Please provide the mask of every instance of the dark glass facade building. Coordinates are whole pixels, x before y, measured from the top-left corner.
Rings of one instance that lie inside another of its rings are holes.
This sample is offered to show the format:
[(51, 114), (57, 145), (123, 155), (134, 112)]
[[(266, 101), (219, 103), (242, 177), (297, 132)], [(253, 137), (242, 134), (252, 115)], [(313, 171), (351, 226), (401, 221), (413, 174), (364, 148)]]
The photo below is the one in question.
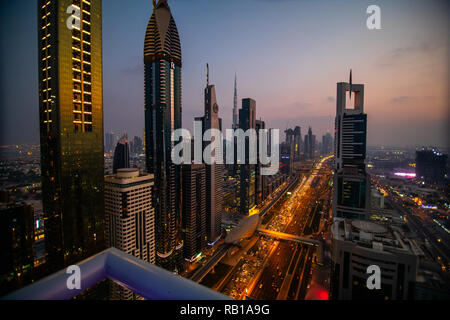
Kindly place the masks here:
[(311, 127), (309, 127), (307, 136), (306, 134), (304, 143), (305, 147), (305, 158), (311, 160), (315, 158), (316, 144), (316, 142), (315, 135), (312, 134), (312, 130)]
[(422, 179), (428, 183), (433, 183), (440, 184), (444, 183), (446, 174), (447, 163), (448, 159), (448, 155), (439, 152), (435, 150), (420, 150), (416, 152), (416, 175), (418, 179)]
[(301, 160), (302, 141), (301, 128), (302, 127), (296, 126), (294, 130), (294, 161), (297, 162)]
[[(206, 164), (206, 228), (207, 238), (210, 243), (214, 242), (221, 234), (222, 208), (222, 202), (223, 194), (222, 190), (223, 186), (223, 169), (224, 165), (219, 163), (213, 163), (211, 164)], [(201, 121), (202, 125), (202, 132), (203, 136), (209, 129), (216, 129), (222, 131), (222, 121), (219, 115), (219, 108), (216, 97), (215, 86), (209, 84), (209, 72), (208, 70), (207, 85), (204, 92), (204, 116), (195, 118), (196, 121)], [(223, 153), (216, 154), (214, 149), (211, 155), (215, 157), (216, 162), (220, 162), (219, 159), (223, 159)], [(202, 150), (205, 150), (210, 143), (208, 140), (203, 142)]]
[(129, 168), (130, 168), (130, 162), (129, 153), (130, 153), (128, 141), (126, 137), (124, 135), (119, 141), (116, 146), (114, 154), (113, 163), (113, 173), (116, 174), (118, 169)]
[[(261, 175), (262, 164), (261, 164), (258, 159), (258, 163), (256, 166), (255, 182), (256, 186), (255, 188), (256, 204), (258, 205), (265, 199), (264, 192), (265, 187), (267, 182), (267, 176), (263, 175)], [(259, 131), (262, 130), (266, 129), (265, 123), (264, 121), (260, 119), (261, 120), (256, 120), (256, 130), (258, 135), (257, 142), (257, 149), (258, 155), (262, 154), (263, 150), (261, 150), (259, 145), (260, 141), (260, 136)], [(266, 150), (263, 151), (266, 152)]]
[(183, 208), (183, 222), (182, 227), (184, 238), (184, 257), (187, 259), (191, 259), (203, 249), (206, 247), (207, 241), (206, 225), (207, 221), (206, 217), (207, 213), (207, 208), (206, 203), (207, 199), (206, 192), (206, 168), (205, 164), (187, 164), (182, 166)]
[(48, 272), (53, 272), (86, 258), (104, 249), (104, 207), (103, 203), (104, 181), (102, 76), (102, 0), (38, 0), (37, 4), (38, 22), (38, 50), (40, 135), (41, 149), (42, 194), (45, 228)]
[(330, 133), (328, 131), (326, 134), (322, 136), (322, 155), (328, 155), (332, 153), (333, 149), (333, 139)]
[(22, 202), (18, 202), (11, 200), (0, 201), (0, 297), (32, 282), (34, 275), (34, 256), (33, 252), (34, 236), (34, 212), (33, 207)]
[(175, 142), (171, 142), (172, 133), (181, 126), (181, 70), (182, 66), (180, 41), (176, 25), (166, 0), (160, 0), (154, 7), (153, 13), (149, 21), (146, 32), (144, 50), (145, 80), (145, 136), (146, 168), (149, 173), (153, 173), (155, 178), (153, 201), (155, 209), (156, 243), (156, 264), (170, 270), (175, 270), (182, 261), (182, 250), (183, 244), (181, 232), (181, 168), (172, 163), (171, 154)]
[[(370, 204), (370, 193), (369, 178), (365, 168), (367, 125), (367, 116), (364, 112), (364, 85), (360, 84), (337, 83), (337, 112), (335, 122), (335, 167), (334, 184), (333, 215), (338, 218), (361, 219), (365, 219), (368, 217)], [(355, 94), (354, 104), (354, 108), (347, 108), (346, 103), (346, 92), (351, 92)]]
[[(256, 164), (249, 164), (249, 140), (247, 136), (245, 139), (245, 160), (244, 164), (237, 163), (237, 172), (239, 176), (238, 189), (240, 205), (240, 211), (241, 215), (248, 215), (250, 211), (256, 204)], [(249, 129), (256, 129), (256, 104), (255, 100), (248, 98), (242, 100), (242, 109), (239, 110), (239, 128), (245, 131)]]

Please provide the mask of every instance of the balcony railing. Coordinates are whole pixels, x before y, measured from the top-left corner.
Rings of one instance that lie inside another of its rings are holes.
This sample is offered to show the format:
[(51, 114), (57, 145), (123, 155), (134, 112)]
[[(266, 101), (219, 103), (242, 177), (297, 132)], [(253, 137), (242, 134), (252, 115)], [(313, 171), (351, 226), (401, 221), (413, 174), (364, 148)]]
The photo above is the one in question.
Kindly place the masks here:
[(72, 275), (67, 273), (65, 269), (51, 275), (39, 281), (3, 297), (2, 300), (69, 300), (102, 281), (108, 279), (113, 281), (146, 299), (153, 300), (229, 300), (230, 298), (208, 288), (149, 263), (127, 254), (115, 248), (110, 248), (77, 264), (80, 269), (81, 289), (69, 289), (67, 285), (68, 278)]

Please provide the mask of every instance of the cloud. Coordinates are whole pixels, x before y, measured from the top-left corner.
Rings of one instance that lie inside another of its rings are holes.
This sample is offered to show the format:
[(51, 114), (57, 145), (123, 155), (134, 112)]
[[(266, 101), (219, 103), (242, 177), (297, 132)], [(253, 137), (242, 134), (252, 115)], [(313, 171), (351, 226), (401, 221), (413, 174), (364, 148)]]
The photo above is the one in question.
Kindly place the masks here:
[(128, 66), (124, 68), (121, 69), (121, 73), (130, 74), (140, 74), (144, 72), (144, 68), (143, 64), (136, 64), (133, 66)]
[(405, 103), (410, 102), (415, 99), (413, 97), (405, 96), (398, 96), (400, 97), (395, 97), (391, 99), (391, 102), (395, 104), (401, 104)]
[(311, 110), (312, 104), (308, 102), (295, 102), (287, 106), (288, 111), (289, 110), (306, 111)]
[(416, 102), (426, 103), (427, 102), (434, 102), (436, 97), (428, 95), (426, 96), (421, 97), (405, 96), (398, 96), (391, 99), (391, 102), (395, 104), (400, 104)]
[(434, 52), (442, 46), (441, 44), (428, 42), (422, 42), (422, 43), (405, 46), (396, 48), (391, 50), (387, 52), (378, 60), (377, 65), (384, 67), (389, 67), (398, 64), (406, 59), (410, 58), (411, 56), (420, 55), (426, 55)]
[(121, 73), (128, 74), (143, 74), (144, 72), (144, 68), (143, 57), (141, 56), (135, 55), (131, 55), (126, 57), (125, 57), (121, 60), (123, 61), (118, 61), (119, 69)]

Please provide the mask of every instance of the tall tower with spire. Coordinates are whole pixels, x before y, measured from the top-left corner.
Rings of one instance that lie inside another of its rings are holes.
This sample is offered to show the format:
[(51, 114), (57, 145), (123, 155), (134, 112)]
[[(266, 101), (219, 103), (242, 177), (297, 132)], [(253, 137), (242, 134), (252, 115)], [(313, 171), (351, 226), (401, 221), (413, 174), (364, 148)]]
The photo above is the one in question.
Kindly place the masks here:
[(153, 12), (147, 27), (144, 46), (145, 86), (145, 118), (146, 172), (154, 174), (154, 182), (153, 203), (155, 210), (156, 256), (156, 264), (174, 272), (182, 262), (182, 249), (183, 245), (181, 229), (181, 168), (172, 163), (171, 154), (174, 144), (171, 140), (172, 133), (181, 126), (181, 77), (182, 61), (180, 40), (176, 24), (166, 0), (154, 1)]
[[(370, 187), (369, 176), (366, 170), (365, 162), (366, 156), (367, 120), (367, 114), (364, 113), (364, 84), (353, 84), (352, 79), (352, 73), (350, 70), (350, 79), (349, 83), (341, 82), (337, 84), (337, 90), (335, 128), (335, 164), (333, 210), (333, 216), (338, 218), (361, 219), (368, 219), (370, 211)], [(347, 92), (354, 95), (353, 106), (347, 107)]]
[[(212, 164), (206, 166), (206, 230), (208, 242), (213, 243), (221, 234), (222, 192), (223, 164), (212, 163)], [(204, 116), (195, 118), (196, 121), (202, 121), (202, 134), (203, 134), (210, 129), (215, 129), (222, 130), (222, 121), (219, 115), (219, 108), (216, 97), (215, 86), (210, 84), (209, 79), (209, 66), (207, 63), (207, 76), (206, 87), (204, 93)], [(212, 155), (216, 158), (224, 157), (222, 154), (215, 154), (214, 150)], [(209, 145), (209, 142), (203, 142), (203, 149)]]
[(237, 77), (235, 73), (234, 91), (233, 111), (233, 117), (232, 115), (233, 123), (233, 129), (235, 129), (239, 127), (239, 121), (238, 110), (238, 106), (237, 87)]

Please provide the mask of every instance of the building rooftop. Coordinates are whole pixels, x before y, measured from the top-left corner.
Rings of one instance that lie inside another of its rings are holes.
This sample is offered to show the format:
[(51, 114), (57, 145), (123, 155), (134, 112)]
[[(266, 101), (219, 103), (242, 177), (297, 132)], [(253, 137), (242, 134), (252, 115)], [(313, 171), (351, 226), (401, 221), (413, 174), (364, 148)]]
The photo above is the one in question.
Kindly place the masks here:
[(155, 175), (146, 173), (141, 173), (138, 168), (125, 168), (123, 169), (118, 169), (117, 173), (112, 175), (105, 176), (105, 182), (108, 183), (124, 185), (131, 183), (139, 182), (143, 182), (147, 180), (153, 180)]
[(368, 249), (386, 253), (422, 255), (422, 251), (413, 240), (409, 239), (401, 225), (402, 223), (390, 219), (386, 221), (358, 220), (344, 219), (338, 218), (333, 222), (332, 233), (334, 240), (351, 242), (356, 245)]

